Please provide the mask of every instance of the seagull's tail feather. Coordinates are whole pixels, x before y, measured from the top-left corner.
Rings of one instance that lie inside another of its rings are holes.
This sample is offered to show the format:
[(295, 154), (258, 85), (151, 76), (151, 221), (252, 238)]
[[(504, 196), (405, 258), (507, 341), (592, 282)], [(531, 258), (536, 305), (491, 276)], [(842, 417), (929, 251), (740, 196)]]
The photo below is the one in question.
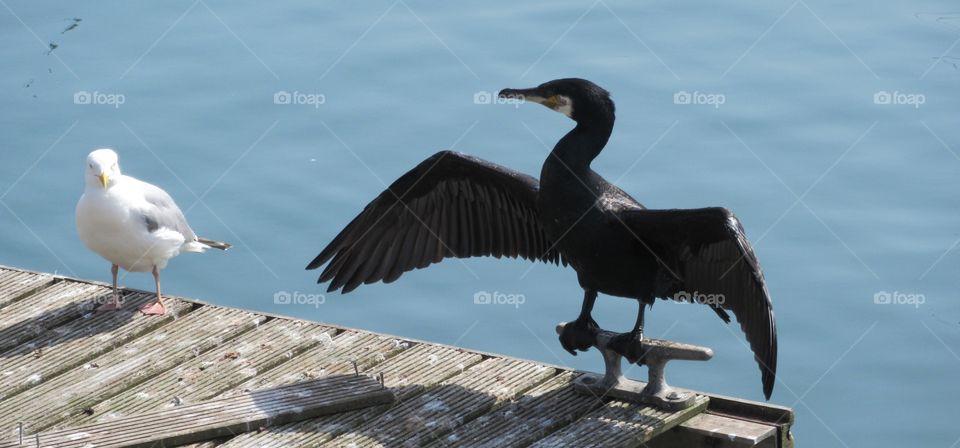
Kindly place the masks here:
[(221, 242), (216, 241), (198, 237), (197, 241), (209, 247), (221, 250), (226, 250), (232, 247), (232, 245), (227, 243)]

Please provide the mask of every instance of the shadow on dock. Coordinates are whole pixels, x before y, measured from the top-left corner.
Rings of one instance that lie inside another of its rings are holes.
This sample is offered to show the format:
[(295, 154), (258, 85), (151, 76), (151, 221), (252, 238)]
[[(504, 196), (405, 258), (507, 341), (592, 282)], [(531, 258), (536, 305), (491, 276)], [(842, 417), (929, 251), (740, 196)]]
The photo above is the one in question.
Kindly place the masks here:
[(153, 295), (135, 291), (126, 291), (122, 308), (117, 311), (97, 313), (95, 309), (104, 300), (99, 294), (87, 294), (76, 297), (66, 297), (59, 303), (52, 302), (36, 307), (30, 306), (33, 297), (46, 294), (57, 285), (54, 284), (0, 310), (0, 360), (4, 369), (0, 378), (0, 399), (5, 399), (49, 378), (131, 341), (140, 335), (159, 327), (192, 310), (196, 306), (188, 302), (173, 299), (167, 300), (168, 312), (165, 316), (146, 316), (138, 311), (138, 307), (154, 299)]
[[(96, 307), (102, 302), (102, 298), (92, 298), (76, 302), (67, 301), (58, 307), (45, 309), (27, 318), (0, 329), (0, 358), (8, 358), (22, 355), (25, 350), (30, 351), (37, 357), (43, 356), (43, 349), (79, 339), (87, 339), (102, 334), (107, 334), (123, 327), (139, 317), (145, 319), (150, 317), (141, 315), (138, 310), (140, 306), (153, 300), (153, 295), (127, 291), (123, 300), (123, 306), (121, 310), (110, 312), (95, 312)], [(174, 312), (167, 315), (152, 318), (162, 322), (175, 317)], [(185, 311), (175, 305), (173, 310), (178, 314)]]

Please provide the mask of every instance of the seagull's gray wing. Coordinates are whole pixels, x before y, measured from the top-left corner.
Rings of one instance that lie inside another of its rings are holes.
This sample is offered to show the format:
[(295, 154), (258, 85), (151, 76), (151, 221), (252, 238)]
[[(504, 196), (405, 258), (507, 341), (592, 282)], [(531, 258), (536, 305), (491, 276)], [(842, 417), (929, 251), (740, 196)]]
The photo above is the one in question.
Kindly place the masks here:
[(169, 194), (157, 186), (141, 181), (135, 180), (142, 191), (148, 206), (138, 210), (148, 231), (152, 233), (161, 228), (168, 228), (178, 232), (184, 236), (185, 241), (196, 241), (197, 237), (188, 224), (184, 215)]

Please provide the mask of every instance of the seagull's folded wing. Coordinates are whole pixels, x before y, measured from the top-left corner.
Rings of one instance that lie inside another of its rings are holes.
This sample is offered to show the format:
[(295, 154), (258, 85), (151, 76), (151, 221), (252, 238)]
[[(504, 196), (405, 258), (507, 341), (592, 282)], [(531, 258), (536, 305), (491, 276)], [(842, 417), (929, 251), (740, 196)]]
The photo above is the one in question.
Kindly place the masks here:
[(183, 213), (170, 196), (162, 189), (154, 185), (128, 177), (132, 182), (136, 182), (135, 187), (141, 191), (147, 205), (136, 210), (141, 215), (143, 222), (149, 232), (154, 232), (161, 228), (173, 230), (183, 235), (185, 242), (197, 241), (197, 237), (189, 225)]

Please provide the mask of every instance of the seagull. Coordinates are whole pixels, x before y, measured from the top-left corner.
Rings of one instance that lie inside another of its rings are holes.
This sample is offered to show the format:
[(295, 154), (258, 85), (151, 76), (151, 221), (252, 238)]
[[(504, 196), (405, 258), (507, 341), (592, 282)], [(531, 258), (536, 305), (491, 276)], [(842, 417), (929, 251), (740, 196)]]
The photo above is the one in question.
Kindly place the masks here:
[(469, 155), (442, 150), (403, 175), (365, 207), (306, 267), (311, 270), (325, 265), (318, 282), (330, 282), (329, 291), (349, 292), (362, 284), (394, 281), (406, 272), (452, 258), (501, 255), (572, 266), (584, 294), (579, 317), (564, 328), (560, 338), (561, 346), (573, 355), (594, 345), (599, 328), (591, 315), (598, 293), (637, 300), (640, 304), (634, 329), (613, 338), (610, 347), (634, 364), (642, 359), (645, 310), (659, 298), (708, 305), (727, 324), (734, 313), (760, 368), (764, 395), (768, 400), (774, 387), (777, 358), (777, 335), (772, 301), (758, 260), (739, 220), (728, 210), (719, 206), (695, 209), (649, 209), (592, 169), (591, 163), (605, 147), (614, 127), (615, 107), (608, 91), (585, 79), (571, 78), (550, 81), (529, 89), (503, 89), (497, 97), (540, 104), (573, 120), (577, 125), (559, 140), (543, 164), (539, 179)]
[(161, 315), (166, 313), (160, 288), (160, 272), (170, 259), (182, 252), (203, 252), (210, 247), (226, 251), (232, 245), (198, 237), (188, 224), (182, 212), (168, 193), (158, 187), (121, 173), (116, 152), (109, 148), (95, 149), (87, 156), (85, 172), (85, 190), (76, 207), (76, 223), (80, 238), (88, 248), (111, 262), (113, 292), (111, 302), (97, 307), (98, 312), (118, 310), (121, 306), (117, 285), (118, 271), (120, 267), (129, 272), (153, 272), (156, 289), (156, 302), (142, 307), (140, 311), (148, 315)]

